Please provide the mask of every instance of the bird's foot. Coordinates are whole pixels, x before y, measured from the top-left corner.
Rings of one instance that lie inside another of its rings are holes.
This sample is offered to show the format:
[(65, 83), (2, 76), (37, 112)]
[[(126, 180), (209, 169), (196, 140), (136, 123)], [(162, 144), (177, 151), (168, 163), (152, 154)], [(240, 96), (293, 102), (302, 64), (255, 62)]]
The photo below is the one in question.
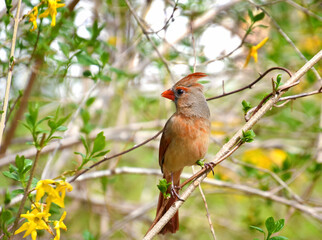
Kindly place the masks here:
[(211, 162), (207, 163), (204, 163), (204, 167), (207, 169), (211, 169), (213, 176), (214, 174), (214, 167), (217, 165), (215, 163)]
[(184, 200), (180, 198), (180, 197), (176, 190), (180, 190), (181, 188), (182, 187), (172, 185), (171, 188), (171, 195), (174, 196), (179, 200), (184, 202)]

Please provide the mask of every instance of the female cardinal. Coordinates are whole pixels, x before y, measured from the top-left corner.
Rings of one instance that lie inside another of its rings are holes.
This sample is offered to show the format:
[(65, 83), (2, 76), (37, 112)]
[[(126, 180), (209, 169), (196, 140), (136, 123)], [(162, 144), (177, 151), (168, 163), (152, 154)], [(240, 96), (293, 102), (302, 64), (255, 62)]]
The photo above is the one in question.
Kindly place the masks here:
[[(162, 93), (163, 97), (170, 99), (175, 102), (176, 111), (167, 122), (164, 128), (160, 143), (159, 152), (159, 164), (163, 173), (163, 177), (168, 182), (172, 182), (172, 186), (168, 188), (167, 193), (171, 194), (170, 198), (165, 207), (165, 200), (163, 194), (160, 192), (157, 210), (156, 219), (154, 222), (158, 221), (177, 199), (178, 195), (177, 189), (180, 184), (180, 176), (182, 171), (185, 166), (190, 166), (196, 164), (196, 162), (204, 157), (208, 149), (210, 130), (210, 112), (205, 98), (203, 94), (203, 87), (197, 80), (208, 75), (198, 72), (189, 75), (177, 82), (172, 88), (167, 90)], [(164, 227), (160, 232), (162, 234), (169, 232), (174, 233), (178, 230), (179, 224), (178, 211), (169, 222)]]

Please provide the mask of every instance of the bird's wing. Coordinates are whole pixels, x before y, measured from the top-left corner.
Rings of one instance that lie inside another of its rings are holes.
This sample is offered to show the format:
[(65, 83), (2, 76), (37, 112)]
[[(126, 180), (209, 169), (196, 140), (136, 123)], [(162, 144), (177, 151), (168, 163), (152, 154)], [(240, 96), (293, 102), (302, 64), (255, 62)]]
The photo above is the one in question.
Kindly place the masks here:
[(163, 131), (160, 143), (159, 150), (159, 164), (161, 168), (162, 173), (163, 171), (163, 166), (165, 154), (168, 147), (171, 141), (171, 137), (169, 133), (169, 126), (171, 118), (170, 118), (166, 124)]

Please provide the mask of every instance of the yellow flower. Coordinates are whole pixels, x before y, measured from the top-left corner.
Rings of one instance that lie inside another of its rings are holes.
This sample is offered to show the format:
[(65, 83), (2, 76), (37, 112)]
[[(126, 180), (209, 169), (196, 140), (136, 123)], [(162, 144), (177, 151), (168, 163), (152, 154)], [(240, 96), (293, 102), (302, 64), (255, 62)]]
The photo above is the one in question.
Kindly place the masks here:
[(49, 15), (51, 16), (52, 20), (51, 25), (52, 27), (56, 25), (56, 21), (57, 9), (58, 8), (65, 6), (65, 4), (60, 3), (56, 3), (60, 1), (61, 0), (48, 0), (48, 8), (43, 13), (39, 15), (39, 18), (43, 18), (48, 16)]
[(67, 228), (66, 226), (63, 222), (64, 218), (65, 220), (66, 214), (66, 210), (62, 215), (59, 221), (54, 221), (54, 227), (56, 231), (56, 235), (54, 239), (55, 240), (59, 240), (60, 238), (60, 229), (64, 229), (66, 232)]
[(36, 197), (36, 202), (39, 202), (42, 197), (43, 197), (45, 193), (50, 194), (54, 192), (54, 188), (49, 184), (54, 184), (55, 182), (54, 180), (48, 179), (44, 179), (46, 180), (42, 180), (38, 181), (38, 182), (35, 189), (37, 190)]
[(38, 12), (38, 7), (34, 7), (32, 11), (28, 16), (29, 16), (29, 22), (32, 22), (33, 24), (33, 28), (29, 31), (33, 31), (37, 29), (37, 21), (36, 23)]
[(253, 57), (255, 62), (259, 61), (258, 60), (258, 55), (257, 53), (258, 49), (259, 49), (267, 42), (268, 38), (267, 36), (265, 39), (260, 42), (260, 43), (255, 46), (252, 46), (248, 55), (245, 62), (244, 67), (245, 68), (248, 64), (250, 60), (251, 57)]
[(60, 206), (60, 207), (64, 208), (64, 199), (66, 194), (66, 190), (70, 192), (73, 188), (70, 184), (64, 181), (60, 181), (59, 180), (58, 185), (55, 190), (58, 196), (58, 199), (53, 199), (53, 202)]
[(36, 240), (37, 235), (37, 231), (35, 230), (39, 230), (44, 229), (50, 232), (51, 232), (49, 227), (45, 221), (43, 220), (49, 218), (50, 214), (46, 212), (41, 212), (36, 208), (34, 208), (31, 213), (28, 210), (26, 214), (21, 214), (20, 216), (27, 219), (29, 221), (25, 223), (19, 228), (19, 229), (15, 231), (15, 235), (21, 232), (26, 231), (23, 237), (24, 238), (29, 235), (31, 234), (32, 240)]
[(255, 148), (253, 149), (249, 149), (244, 152), (242, 157), (243, 161), (245, 161), (253, 164), (259, 167), (267, 169), (271, 169), (274, 163), (275, 164), (280, 167), (287, 157), (287, 153), (280, 149), (269, 149)]

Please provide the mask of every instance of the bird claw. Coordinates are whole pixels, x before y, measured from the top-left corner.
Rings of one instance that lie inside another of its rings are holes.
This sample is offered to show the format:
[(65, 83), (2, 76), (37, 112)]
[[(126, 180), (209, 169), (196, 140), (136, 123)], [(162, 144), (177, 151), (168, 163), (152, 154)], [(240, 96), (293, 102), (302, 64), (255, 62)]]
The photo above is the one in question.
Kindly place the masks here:
[(184, 200), (180, 198), (180, 197), (176, 191), (176, 188), (178, 190), (182, 189), (178, 186), (173, 186), (172, 184), (171, 189), (171, 195), (177, 197), (175, 198), (179, 198), (177, 199), (184, 202)]
[(214, 168), (215, 164), (212, 162), (208, 162), (210, 163), (204, 163), (204, 167), (207, 169), (211, 169), (213, 176), (214, 174)]

